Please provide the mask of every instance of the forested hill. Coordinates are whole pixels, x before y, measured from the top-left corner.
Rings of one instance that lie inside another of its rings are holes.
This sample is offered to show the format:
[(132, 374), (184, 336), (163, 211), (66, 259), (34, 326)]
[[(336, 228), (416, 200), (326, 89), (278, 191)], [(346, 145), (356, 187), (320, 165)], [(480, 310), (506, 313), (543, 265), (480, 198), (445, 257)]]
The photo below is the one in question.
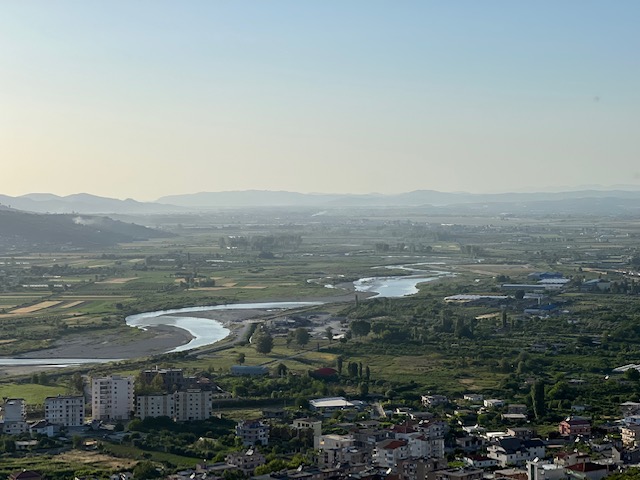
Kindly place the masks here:
[(144, 240), (155, 238), (170, 237), (172, 234), (135, 224), (122, 222), (106, 217), (86, 215), (69, 215), (35, 214), (9, 209), (0, 209), (0, 250), (14, 249), (45, 250), (87, 249), (112, 246), (119, 243)]

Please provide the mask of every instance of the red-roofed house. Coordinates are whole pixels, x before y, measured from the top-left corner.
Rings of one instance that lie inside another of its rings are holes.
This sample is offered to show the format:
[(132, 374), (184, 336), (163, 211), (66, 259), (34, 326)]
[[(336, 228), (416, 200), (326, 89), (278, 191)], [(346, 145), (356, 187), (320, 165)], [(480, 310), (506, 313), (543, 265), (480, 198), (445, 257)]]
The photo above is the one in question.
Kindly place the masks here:
[(380, 466), (386, 468), (393, 468), (397, 466), (398, 461), (406, 459), (409, 457), (409, 449), (407, 440), (388, 439), (378, 443), (375, 449), (373, 458), (375, 463)]
[(607, 476), (609, 472), (607, 466), (605, 465), (596, 464), (591, 462), (587, 462), (585, 463), (580, 463), (567, 467), (567, 469), (572, 471), (572, 477), (574, 478), (588, 480), (599, 480)]

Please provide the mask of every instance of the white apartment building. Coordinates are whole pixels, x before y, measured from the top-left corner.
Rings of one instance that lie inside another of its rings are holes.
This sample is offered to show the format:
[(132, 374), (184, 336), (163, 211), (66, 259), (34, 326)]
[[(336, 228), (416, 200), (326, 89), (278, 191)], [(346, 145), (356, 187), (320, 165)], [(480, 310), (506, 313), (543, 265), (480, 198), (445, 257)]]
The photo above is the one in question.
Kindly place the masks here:
[(47, 397), (44, 402), (45, 414), (45, 420), (52, 424), (68, 427), (84, 426), (85, 416), (85, 402), (83, 396), (63, 396), (59, 395), (55, 397)]
[(134, 410), (134, 376), (124, 377), (114, 375), (112, 376), (92, 378), (92, 418), (95, 420), (125, 420), (129, 419), (130, 415)]
[(409, 458), (410, 453), (407, 441), (405, 440), (389, 439), (378, 443), (373, 453), (373, 462), (374, 464), (384, 468), (395, 468), (399, 461)]
[(218, 395), (211, 391), (206, 391), (198, 389), (190, 389), (190, 390), (158, 395), (145, 395), (137, 397), (136, 406), (136, 416), (141, 419), (152, 417), (168, 416), (177, 422), (196, 420), (205, 420), (211, 417), (213, 409), (213, 398)]
[(4, 402), (1, 409), (2, 417), (2, 431), (6, 434), (11, 435), (24, 433), (28, 431), (28, 425), (26, 422), (26, 403), (24, 399), (18, 398), (15, 399), (7, 398)]
[(323, 467), (330, 467), (342, 463), (348, 463), (351, 459), (351, 453), (355, 447), (355, 439), (353, 435), (348, 435), (328, 434), (324, 435), (314, 436), (314, 448), (318, 450), (318, 463)]
[(268, 424), (266, 424), (261, 421), (250, 421), (248, 420), (239, 422), (236, 427), (236, 434), (242, 441), (244, 446), (251, 446), (259, 444), (263, 446), (268, 445), (270, 428)]
[(143, 420), (148, 417), (153, 418), (164, 416), (172, 418), (174, 417), (174, 398), (173, 394), (159, 394), (155, 395), (140, 395), (136, 397), (136, 417)]
[(174, 392), (175, 416), (175, 421), (178, 422), (196, 420), (205, 420), (211, 417), (213, 405), (213, 392), (196, 389), (188, 389), (190, 390)]

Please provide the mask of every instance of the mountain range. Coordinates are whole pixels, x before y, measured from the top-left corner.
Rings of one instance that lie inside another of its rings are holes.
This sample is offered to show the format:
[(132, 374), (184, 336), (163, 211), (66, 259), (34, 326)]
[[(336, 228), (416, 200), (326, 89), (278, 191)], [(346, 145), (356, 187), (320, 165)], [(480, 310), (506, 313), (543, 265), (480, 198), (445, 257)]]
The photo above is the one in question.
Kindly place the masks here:
[(314, 193), (308, 194), (284, 191), (264, 191), (260, 190), (212, 192), (165, 196), (154, 202), (141, 202), (131, 199), (121, 200), (82, 193), (63, 197), (46, 193), (36, 193), (15, 197), (0, 194), (0, 204), (21, 210), (42, 213), (123, 214), (137, 215), (196, 212), (222, 208), (269, 207), (346, 208), (409, 207), (425, 207), (435, 211), (474, 210), (481, 208), (489, 212), (499, 211), (510, 212), (563, 213), (615, 213), (636, 212), (640, 205), (640, 190), (617, 189), (613, 190), (588, 189), (574, 191), (552, 192), (478, 194), (459, 192), (442, 192), (430, 190), (420, 190), (397, 194), (330, 194)]
[(141, 202), (131, 199), (123, 200), (98, 196), (85, 193), (74, 194), (66, 196), (60, 196), (48, 193), (32, 193), (15, 197), (0, 194), (0, 204), (19, 210), (41, 213), (62, 213), (109, 214), (113, 213), (124, 214), (139, 214), (170, 213), (184, 211), (181, 207), (154, 202)]

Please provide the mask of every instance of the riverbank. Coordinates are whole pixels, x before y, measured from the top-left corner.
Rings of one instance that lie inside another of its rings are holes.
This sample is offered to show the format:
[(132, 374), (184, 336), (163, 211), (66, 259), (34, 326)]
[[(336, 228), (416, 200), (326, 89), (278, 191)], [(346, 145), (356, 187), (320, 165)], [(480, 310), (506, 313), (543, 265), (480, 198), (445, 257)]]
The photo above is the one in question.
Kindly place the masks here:
[[(216, 321), (216, 327), (224, 326), (228, 333), (218, 339), (233, 343), (239, 341), (246, 332), (251, 323), (273, 316), (284, 315), (287, 308), (297, 308), (294, 304), (299, 303), (302, 308), (312, 308), (317, 305), (355, 302), (356, 295), (361, 301), (375, 294), (368, 292), (354, 292), (347, 288), (343, 294), (311, 298), (300, 298), (257, 303), (261, 308), (251, 308), (250, 304), (237, 308), (232, 305), (218, 305), (218, 309), (202, 310), (198, 306), (183, 312), (173, 311), (158, 315), (151, 315), (152, 323), (145, 326), (139, 334), (131, 336), (120, 335), (116, 333), (102, 333), (92, 337), (85, 334), (69, 335), (55, 342), (53, 346), (46, 349), (28, 352), (13, 357), (17, 362), (10, 365), (0, 365), (0, 376), (28, 374), (35, 371), (58, 368), (63, 365), (55, 365), (57, 359), (65, 359), (66, 364), (73, 364), (73, 359), (77, 359), (79, 363), (90, 363), (92, 358), (101, 363), (111, 360), (115, 361), (146, 357), (191, 348), (187, 346), (199, 336), (184, 328), (170, 324), (175, 322), (176, 317)], [(52, 365), (28, 365), (28, 359), (51, 360)], [(20, 363), (19, 359), (24, 359), (25, 363)]]
[(42, 350), (27, 352), (16, 356), (16, 358), (32, 358), (43, 359), (66, 358), (124, 359), (148, 356), (164, 353), (174, 347), (188, 343), (194, 337), (184, 329), (164, 325), (151, 328), (141, 335), (130, 337), (124, 337), (115, 333), (101, 334), (95, 337), (85, 335), (69, 335), (55, 342), (53, 347)]

